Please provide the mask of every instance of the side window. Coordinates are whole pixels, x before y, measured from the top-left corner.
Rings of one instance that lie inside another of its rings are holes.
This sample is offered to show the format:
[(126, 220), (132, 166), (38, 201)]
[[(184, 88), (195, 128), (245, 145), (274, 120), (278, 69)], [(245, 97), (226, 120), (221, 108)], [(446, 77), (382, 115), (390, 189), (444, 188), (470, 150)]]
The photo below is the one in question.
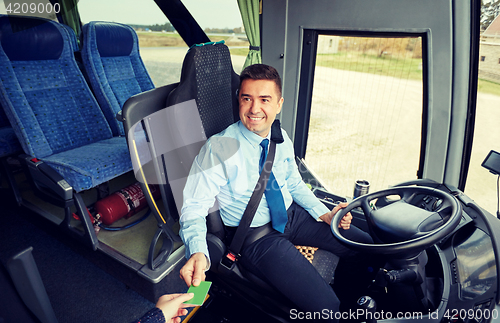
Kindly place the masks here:
[[(95, 0), (85, 0), (78, 3), (79, 11), (83, 25), (90, 21), (111, 21), (130, 25), (136, 30), (139, 40), (140, 51), (141, 57), (156, 87), (179, 82), (183, 61), (188, 49), (186, 44), (154, 1), (141, 1), (140, 5), (135, 2), (120, 2), (120, 6), (114, 2)], [(235, 72), (239, 74), (245, 61), (249, 45), (246, 37), (238, 7), (237, 2), (209, 4), (199, 0), (188, 0), (182, 2), (198, 22), (209, 38), (213, 41), (224, 40), (230, 49)], [(221, 12), (229, 13), (225, 19), (216, 20), (211, 17), (207, 19), (207, 12), (215, 12), (218, 6)]]
[[(140, 54), (147, 70), (153, 82), (156, 87), (177, 82), (179, 81), (180, 77), (182, 62), (188, 48), (183, 40), (175, 30), (163, 13), (154, 1), (144, 1), (140, 3), (139, 8), (137, 3), (131, 2), (123, 2), (118, 5), (114, 2), (93, 0), (87, 0), (78, 2), (78, 7), (82, 23), (85, 24), (91, 21), (109, 21), (131, 25), (136, 32), (139, 40)], [(141, 15), (137, 15), (137, 10), (140, 8)]]
[[(480, 166), (491, 149), (500, 152), (500, 147), (498, 143), (500, 136), (500, 127), (497, 126), (500, 119), (500, 76), (500, 58), (497, 65), (496, 60), (488, 58), (490, 56), (495, 57), (499, 57), (500, 53), (500, 39), (494, 30), (486, 28), (485, 32), (481, 35), (480, 50), (478, 84), (473, 144), (465, 189), (465, 193), (477, 202), (483, 208), (495, 215), (498, 207), (497, 192), (498, 181), (499, 177), (492, 174), (486, 169)], [(497, 17), (498, 22), (500, 22), (499, 17)], [(487, 55), (488, 59), (484, 59)]]
[[(215, 1), (193, 0), (182, 0), (183, 3), (205, 32), (211, 41), (219, 41), (224, 40), (230, 51), (234, 71), (238, 74), (241, 72), (249, 51), (249, 44), (242, 21), (237, 1)], [(214, 19), (210, 17), (211, 13), (219, 15), (221, 19)]]
[(316, 173), (323, 185), (332, 192), (352, 198), (354, 182), (360, 179), (366, 180), (371, 183), (370, 191), (384, 189), (391, 185), (416, 178), (420, 161), (423, 109), (423, 81), (422, 36), (376, 37), (352, 37), (329, 35), (318, 35), (317, 48), (305, 161), (310, 168)]

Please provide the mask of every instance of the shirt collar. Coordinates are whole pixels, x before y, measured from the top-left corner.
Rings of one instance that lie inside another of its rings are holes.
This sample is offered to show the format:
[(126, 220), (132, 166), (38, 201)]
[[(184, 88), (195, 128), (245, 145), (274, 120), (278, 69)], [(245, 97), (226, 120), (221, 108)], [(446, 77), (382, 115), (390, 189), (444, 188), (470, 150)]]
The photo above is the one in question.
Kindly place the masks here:
[(269, 141), (271, 136), (271, 131), (269, 131), (269, 134), (264, 138), (252, 132), (246, 128), (241, 121), (238, 121), (238, 124), (240, 131), (242, 134), (254, 148), (258, 148), (263, 139), (266, 139), (266, 137)]

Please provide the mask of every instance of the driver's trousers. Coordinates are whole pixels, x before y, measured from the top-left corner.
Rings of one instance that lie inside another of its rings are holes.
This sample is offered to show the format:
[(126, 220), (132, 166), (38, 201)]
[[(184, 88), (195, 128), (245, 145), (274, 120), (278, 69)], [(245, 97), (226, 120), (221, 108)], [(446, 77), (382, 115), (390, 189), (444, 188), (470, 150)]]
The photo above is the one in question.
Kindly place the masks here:
[[(316, 313), (323, 313), (322, 317), (328, 317), (328, 321), (337, 321), (334, 314), (339, 311), (339, 300), (332, 288), (320, 275), (310, 262), (296, 249), (295, 245), (301, 245), (315, 247), (329, 251), (343, 259), (349, 258), (355, 262), (358, 254), (340, 243), (333, 235), (329, 225), (323, 222), (319, 222), (310, 216), (308, 212), (294, 202), (288, 209), (288, 220), (283, 234), (275, 230), (250, 245), (242, 247), (240, 262), (246, 269), (273, 286), (297, 306), (297, 312), (291, 313), (291, 319), (299, 316), (301, 311), (306, 318), (307, 312)], [(370, 242), (371, 238), (357, 227), (351, 225), (349, 230), (341, 230), (343, 235), (348, 239), (363, 242)]]

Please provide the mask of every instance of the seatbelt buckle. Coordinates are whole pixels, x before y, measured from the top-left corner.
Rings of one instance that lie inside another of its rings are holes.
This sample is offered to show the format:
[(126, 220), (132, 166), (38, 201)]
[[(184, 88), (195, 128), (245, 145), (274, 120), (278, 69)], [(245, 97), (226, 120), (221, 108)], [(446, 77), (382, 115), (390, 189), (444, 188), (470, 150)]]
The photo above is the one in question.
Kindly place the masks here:
[(230, 251), (228, 251), (222, 258), (220, 262), (220, 264), (226, 268), (226, 269), (231, 270), (234, 266), (235, 263), (238, 259), (240, 255), (238, 253), (238, 255)]

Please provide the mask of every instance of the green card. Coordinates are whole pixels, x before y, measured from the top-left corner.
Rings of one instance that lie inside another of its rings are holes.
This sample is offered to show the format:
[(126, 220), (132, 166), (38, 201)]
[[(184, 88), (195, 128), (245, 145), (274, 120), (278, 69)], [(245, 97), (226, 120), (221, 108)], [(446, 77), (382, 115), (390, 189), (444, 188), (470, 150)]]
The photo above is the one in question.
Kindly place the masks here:
[(198, 306), (202, 305), (211, 286), (212, 282), (205, 281), (201, 281), (199, 286), (196, 287), (194, 286), (189, 287), (187, 293), (194, 293), (194, 297), (193, 298), (189, 300), (184, 302), (186, 304)]

